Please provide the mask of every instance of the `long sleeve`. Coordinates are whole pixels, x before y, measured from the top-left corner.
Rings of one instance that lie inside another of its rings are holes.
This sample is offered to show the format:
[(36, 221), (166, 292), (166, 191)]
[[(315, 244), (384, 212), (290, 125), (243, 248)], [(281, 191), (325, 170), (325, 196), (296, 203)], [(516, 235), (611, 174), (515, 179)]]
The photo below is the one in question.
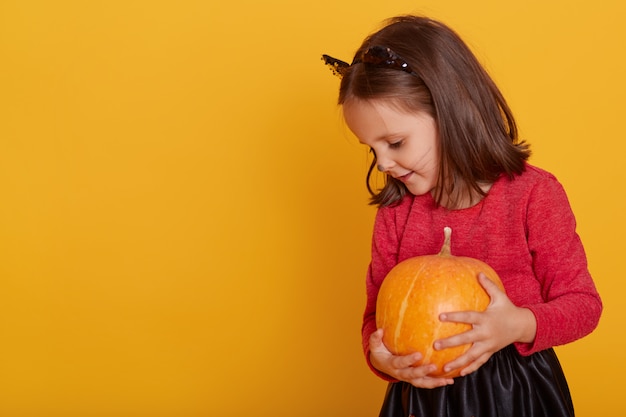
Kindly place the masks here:
[(365, 311), (363, 316), (362, 335), (362, 341), (366, 359), (372, 371), (382, 378), (391, 381), (392, 379), (387, 375), (380, 372), (371, 365), (369, 353), (369, 339), (372, 333), (376, 332), (376, 301), (380, 286), (386, 275), (398, 263), (398, 258), (399, 238), (397, 234), (394, 211), (382, 209), (378, 211), (376, 216), (372, 241), (372, 246), (371, 261), (367, 272), (366, 281), (366, 292), (367, 298)]
[(528, 247), (532, 256), (533, 268), (536, 278), (540, 283), (542, 302), (523, 305), (534, 313), (537, 321), (537, 331), (535, 341), (531, 344), (515, 344), (520, 354), (527, 355), (554, 346), (568, 343), (587, 335), (597, 326), (602, 310), (601, 300), (589, 273), (584, 249), (576, 230), (576, 222), (565, 192), (562, 187), (556, 180), (540, 182), (531, 192), (528, 200), (527, 219)]

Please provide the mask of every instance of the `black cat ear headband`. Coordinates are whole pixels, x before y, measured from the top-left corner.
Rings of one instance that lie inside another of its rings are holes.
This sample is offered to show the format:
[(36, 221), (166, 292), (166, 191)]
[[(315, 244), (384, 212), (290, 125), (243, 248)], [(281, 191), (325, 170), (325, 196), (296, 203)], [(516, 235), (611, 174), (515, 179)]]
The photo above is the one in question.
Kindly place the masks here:
[(332, 57), (328, 55), (323, 55), (322, 59), (330, 68), (333, 73), (341, 78), (352, 65), (359, 63), (369, 64), (374, 66), (385, 67), (400, 70), (416, 76), (418, 75), (411, 69), (408, 63), (388, 47), (380, 46), (372, 46), (363, 52), (360, 57), (356, 57), (352, 64), (343, 61)]

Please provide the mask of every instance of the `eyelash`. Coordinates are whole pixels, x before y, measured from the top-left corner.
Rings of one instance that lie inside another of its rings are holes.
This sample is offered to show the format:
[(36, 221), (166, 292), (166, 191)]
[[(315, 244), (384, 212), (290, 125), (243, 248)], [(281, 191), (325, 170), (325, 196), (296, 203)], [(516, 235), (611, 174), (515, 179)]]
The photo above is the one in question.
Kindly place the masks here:
[[(403, 140), (401, 140), (396, 142), (390, 143), (388, 145), (390, 149), (396, 149), (400, 148), (403, 143)], [(376, 154), (373, 148), (370, 147), (369, 150), (370, 153), (374, 155), (376, 155)]]

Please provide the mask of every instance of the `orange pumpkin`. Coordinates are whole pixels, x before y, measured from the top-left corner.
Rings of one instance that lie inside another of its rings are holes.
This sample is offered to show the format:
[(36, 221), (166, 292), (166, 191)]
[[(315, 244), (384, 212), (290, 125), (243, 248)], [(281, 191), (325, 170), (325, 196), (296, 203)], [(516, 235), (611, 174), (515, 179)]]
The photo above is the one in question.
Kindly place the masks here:
[(482, 272), (503, 290), (503, 285), (495, 271), (487, 264), (474, 258), (453, 256), (450, 252), (450, 243), (451, 229), (447, 226), (444, 230), (444, 244), (439, 254), (413, 257), (398, 263), (387, 275), (380, 288), (377, 300), (376, 326), (383, 329), (383, 343), (393, 354), (404, 355), (420, 351), (424, 358), (416, 365), (427, 364), (436, 364), (438, 369), (429, 375), (441, 377), (454, 377), (459, 376), (460, 369), (447, 373), (443, 373), (443, 365), (457, 358), (470, 348), (469, 344), (436, 351), (433, 347), (434, 341), (470, 330), (471, 324), (442, 322), (438, 319), (441, 313), (459, 311), (484, 311), (490, 302), (489, 297), (478, 281), (478, 274)]

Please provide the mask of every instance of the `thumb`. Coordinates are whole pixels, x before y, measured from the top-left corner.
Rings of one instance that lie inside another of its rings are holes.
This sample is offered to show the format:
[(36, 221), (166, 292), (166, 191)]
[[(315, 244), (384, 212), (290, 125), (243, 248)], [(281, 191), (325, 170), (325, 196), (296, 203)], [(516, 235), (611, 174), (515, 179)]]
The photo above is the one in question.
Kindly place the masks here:
[(371, 335), (369, 341), (369, 346), (371, 351), (378, 350), (384, 348), (383, 339), (383, 329), (378, 329), (373, 333)]
[(480, 284), (489, 296), (492, 302), (497, 298), (503, 293), (502, 289), (493, 281), (489, 278), (482, 272), (478, 274), (478, 280)]

